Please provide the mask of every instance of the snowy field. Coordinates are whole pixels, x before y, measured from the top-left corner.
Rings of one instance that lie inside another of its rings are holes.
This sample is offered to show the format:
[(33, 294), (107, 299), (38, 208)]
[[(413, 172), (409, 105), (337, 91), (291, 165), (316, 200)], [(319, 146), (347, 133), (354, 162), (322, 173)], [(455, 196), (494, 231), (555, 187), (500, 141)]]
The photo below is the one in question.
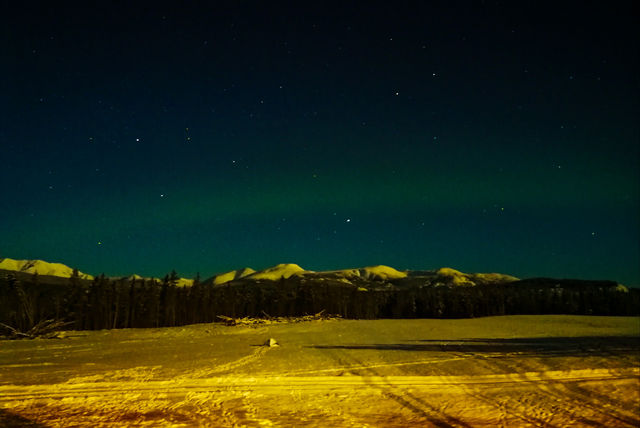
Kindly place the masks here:
[[(507, 316), (456, 320), (331, 320), (249, 327), (229, 327), (207, 324), (173, 328), (67, 332), (62, 339), (10, 341), (0, 341), (0, 426), (64, 427), (79, 426), (205, 426), (238, 427), (280, 426), (461, 427), (509, 426), (640, 426), (640, 318), (571, 316)], [(261, 346), (272, 337), (280, 346)]]

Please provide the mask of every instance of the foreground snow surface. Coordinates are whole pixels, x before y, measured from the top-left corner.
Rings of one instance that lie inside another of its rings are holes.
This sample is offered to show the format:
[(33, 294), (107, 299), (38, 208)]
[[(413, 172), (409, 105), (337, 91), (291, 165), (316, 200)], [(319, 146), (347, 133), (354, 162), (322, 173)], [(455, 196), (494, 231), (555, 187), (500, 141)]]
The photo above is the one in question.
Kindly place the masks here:
[[(639, 318), (559, 316), (508, 316), (459, 320), (335, 320), (248, 327), (229, 327), (205, 324), (174, 328), (68, 332), (62, 340), (0, 341), (0, 426), (64, 427), (71, 426), (194, 426), (249, 427), (267, 426), (474, 427), (497, 426), (640, 426), (640, 322)], [(260, 346), (273, 337), (280, 347)]]

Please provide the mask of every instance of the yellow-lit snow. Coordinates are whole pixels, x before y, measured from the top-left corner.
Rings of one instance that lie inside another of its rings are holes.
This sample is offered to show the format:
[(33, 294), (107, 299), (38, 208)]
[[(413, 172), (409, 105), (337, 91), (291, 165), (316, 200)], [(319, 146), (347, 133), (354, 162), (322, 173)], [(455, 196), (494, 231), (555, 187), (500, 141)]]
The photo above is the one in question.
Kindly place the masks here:
[[(40, 260), (16, 260), (8, 258), (0, 259), (0, 269), (16, 271), (35, 274), (70, 278), (73, 274), (73, 269), (63, 264), (57, 263), (51, 263)], [(93, 276), (79, 272), (79, 277), (85, 279), (93, 279)]]

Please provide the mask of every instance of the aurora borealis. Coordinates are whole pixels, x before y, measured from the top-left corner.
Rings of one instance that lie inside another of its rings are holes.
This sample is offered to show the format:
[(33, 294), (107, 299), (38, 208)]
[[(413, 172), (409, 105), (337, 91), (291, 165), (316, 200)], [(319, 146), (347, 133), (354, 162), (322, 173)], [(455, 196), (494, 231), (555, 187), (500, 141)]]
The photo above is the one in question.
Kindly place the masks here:
[(638, 41), (632, 2), (601, 3), (489, 2), (372, 2), (300, 4), (247, 2), (174, 3), (156, 2), (96, 2), (82, 6), (44, 2), (2, 6), (0, 134), (2, 198), (0, 202), (0, 257), (35, 258), (64, 263), (89, 273), (162, 275), (174, 268), (182, 276), (207, 275), (246, 266), (258, 269), (287, 261), (315, 271), (386, 263), (398, 269), (431, 269), (447, 265), (463, 271), (496, 271), (521, 277), (546, 276), (617, 280), (629, 285), (640, 285)]

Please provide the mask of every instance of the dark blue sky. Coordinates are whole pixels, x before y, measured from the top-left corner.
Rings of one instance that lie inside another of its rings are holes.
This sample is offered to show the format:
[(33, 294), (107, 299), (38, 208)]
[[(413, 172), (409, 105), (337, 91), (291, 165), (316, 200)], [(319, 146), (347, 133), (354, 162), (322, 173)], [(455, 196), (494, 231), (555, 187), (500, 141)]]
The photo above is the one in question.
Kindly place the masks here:
[(90, 273), (161, 275), (174, 268), (183, 276), (207, 275), (246, 266), (258, 269), (282, 262), (295, 262), (308, 269), (342, 268), (383, 263), (400, 269), (450, 266), (465, 271), (497, 271), (518, 276), (548, 276), (610, 279), (640, 285), (638, 49), (637, 17), (630, 2), (410, 2), (296, 3), (234, 2), (88, 2), (84, 5), (31, 1), (26, 7), (3, 2), (1, 15), (0, 182), (0, 257), (35, 258), (62, 262)]

